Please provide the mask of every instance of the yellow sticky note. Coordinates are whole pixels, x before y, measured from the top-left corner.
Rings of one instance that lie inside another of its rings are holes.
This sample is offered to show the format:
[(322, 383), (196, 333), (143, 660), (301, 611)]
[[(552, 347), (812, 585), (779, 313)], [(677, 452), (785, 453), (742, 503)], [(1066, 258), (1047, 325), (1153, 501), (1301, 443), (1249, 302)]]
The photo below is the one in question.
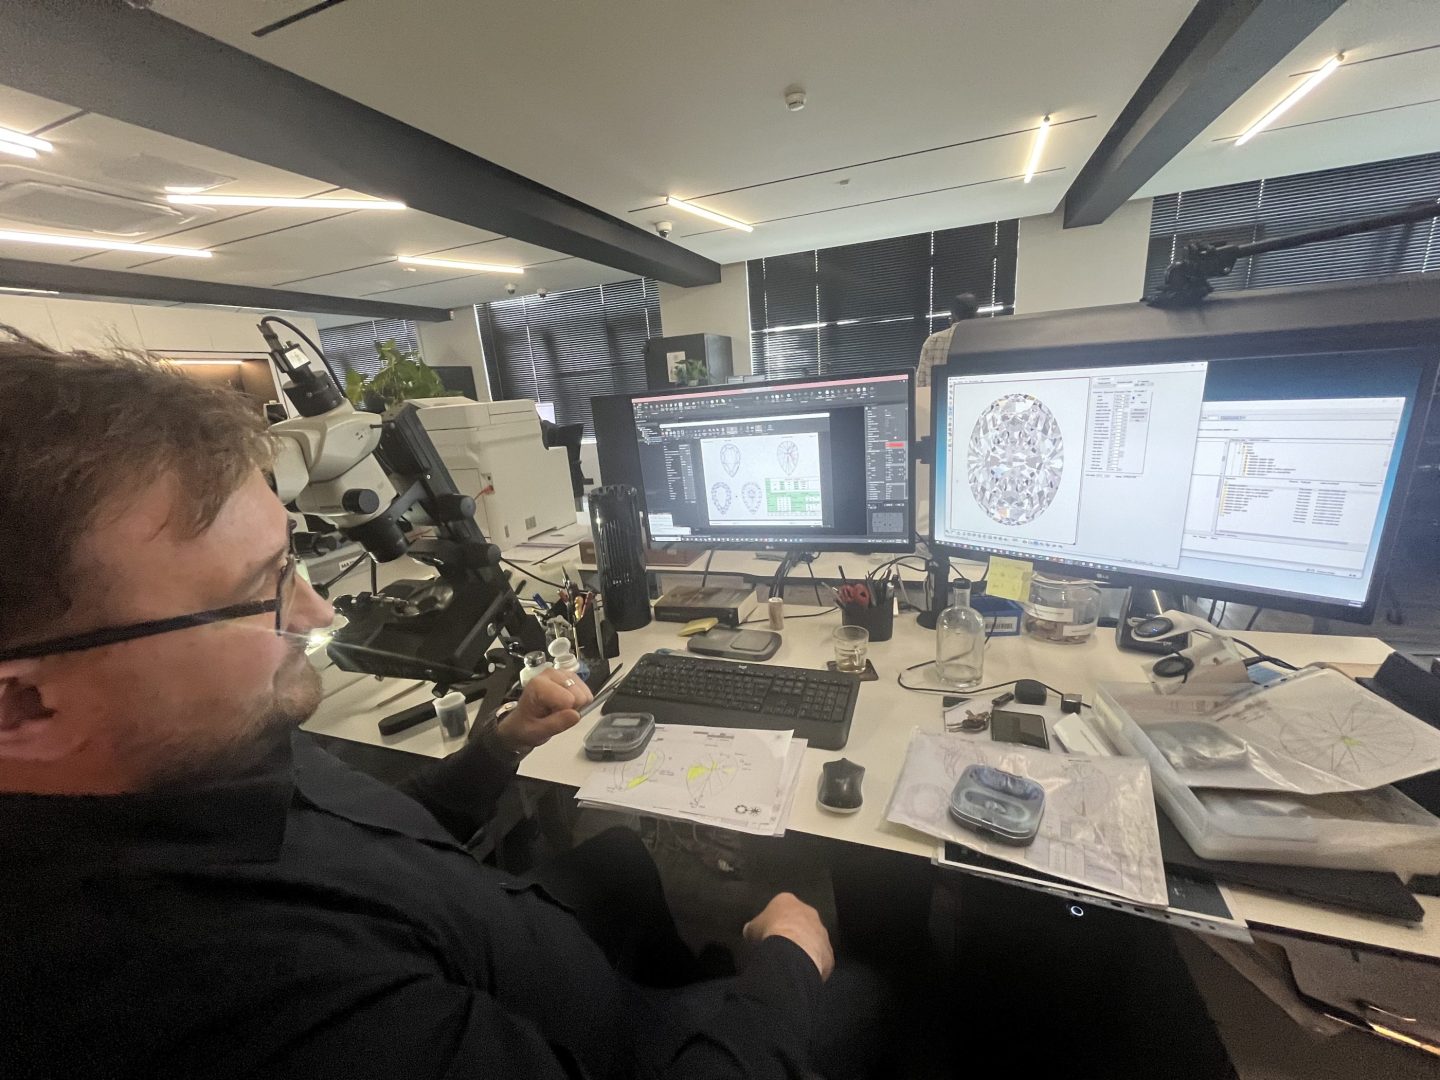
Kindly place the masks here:
[(986, 580), (986, 591), (987, 595), (1018, 601), (1023, 603), (1029, 600), (1030, 586), (1033, 573), (1033, 565), (1028, 561), (1011, 559), (997, 556), (990, 556)]

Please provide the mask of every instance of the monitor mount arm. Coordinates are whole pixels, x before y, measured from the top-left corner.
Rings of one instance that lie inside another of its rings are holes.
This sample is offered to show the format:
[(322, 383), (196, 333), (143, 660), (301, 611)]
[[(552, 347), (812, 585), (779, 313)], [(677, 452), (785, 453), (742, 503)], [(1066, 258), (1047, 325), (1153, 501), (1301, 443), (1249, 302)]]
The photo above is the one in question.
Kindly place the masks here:
[(1149, 305), (1162, 308), (1188, 308), (1198, 306), (1213, 289), (1209, 279), (1228, 275), (1239, 259), (1382, 229), (1393, 225), (1414, 223), (1440, 217), (1440, 202), (1429, 202), (1386, 214), (1270, 239), (1241, 244), (1214, 244), (1203, 241), (1187, 242), (1182, 256), (1168, 267), (1163, 284), (1158, 292), (1144, 300)]
[[(348, 538), (360, 543), (380, 563), (408, 555), (437, 569), (434, 579), (396, 581), (378, 592), (338, 598), (336, 605), (349, 622), (333, 636), (328, 653), (341, 670), (433, 682), (442, 687), (469, 682), (489, 673), (488, 648), (500, 636), (526, 651), (544, 648), (544, 634), (538, 622), (522, 608), (501, 565), (499, 548), (488, 542), (474, 518), (475, 500), (460, 493), (411, 403), (385, 418), (353, 409), (327, 371), (318, 369), (297, 343), (282, 344), (271, 324), (291, 328), (319, 357), (320, 351), (296, 326), (268, 315), (259, 325), (298, 417), (275, 424), (269, 429), (277, 444), (273, 483), (281, 500), (334, 522)], [(434, 539), (412, 539), (410, 524), (421, 521), (435, 525)]]

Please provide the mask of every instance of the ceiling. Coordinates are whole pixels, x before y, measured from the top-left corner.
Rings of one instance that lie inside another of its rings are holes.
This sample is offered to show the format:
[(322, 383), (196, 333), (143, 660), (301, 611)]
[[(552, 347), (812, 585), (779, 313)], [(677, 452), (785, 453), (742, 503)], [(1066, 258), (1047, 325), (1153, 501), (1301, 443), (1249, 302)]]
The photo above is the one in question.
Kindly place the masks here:
[[(344, 0), (259, 38), (253, 31), (311, 7), (307, 0), (155, 0), (154, 10), (617, 217), (648, 228), (663, 219), (676, 223), (671, 240), (719, 263), (964, 224), (1052, 212), (1192, 7), (1192, 0), (1010, 0), (1004, 5), (950, 0), (728, 0), (630, 0), (609, 4), (540, 0), (521, 5), (480, 4), (470, 0)], [(506, 277), (397, 265), (398, 253), (524, 265), (520, 291), (554, 291), (617, 280), (630, 274), (422, 212), (163, 208), (163, 187), (206, 173), (216, 192), (308, 196), (358, 193), (0, 86), (0, 126), (46, 135), (57, 150), (33, 162), (0, 157), (0, 227), (46, 230), (27, 199), (6, 200), (13, 185), (59, 184), (131, 199), (145, 230), (113, 238), (208, 248), (211, 260), (70, 251), (0, 242), (0, 256), (445, 308), (505, 297)], [(1152, 179), (1145, 195), (1440, 150), (1440, 5), (1431, 0), (1351, 0)], [(1232, 138), (1327, 56), (1339, 50), (1348, 63), (1271, 130), (1236, 148)], [(658, 204), (668, 192), (757, 225), (748, 235)], [(1020, 180), (1037, 124), (1047, 112), (1055, 123), (1034, 182)], [(807, 108), (788, 113), (782, 95), (792, 82), (806, 88)]]

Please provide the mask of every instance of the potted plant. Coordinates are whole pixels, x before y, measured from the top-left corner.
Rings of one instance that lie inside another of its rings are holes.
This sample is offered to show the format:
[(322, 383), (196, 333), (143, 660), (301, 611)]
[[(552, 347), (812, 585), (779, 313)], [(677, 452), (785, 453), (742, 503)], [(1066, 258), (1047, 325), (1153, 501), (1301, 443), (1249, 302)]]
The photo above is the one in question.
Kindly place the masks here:
[(381, 413), (409, 399), (446, 396), (449, 392), (435, 371), (429, 367), (415, 354), (402, 351), (395, 339), (374, 343), (382, 365), (381, 370), (367, 383), (362, 375), (353, 369), (346, 372), (345, 393), (353, 406)]

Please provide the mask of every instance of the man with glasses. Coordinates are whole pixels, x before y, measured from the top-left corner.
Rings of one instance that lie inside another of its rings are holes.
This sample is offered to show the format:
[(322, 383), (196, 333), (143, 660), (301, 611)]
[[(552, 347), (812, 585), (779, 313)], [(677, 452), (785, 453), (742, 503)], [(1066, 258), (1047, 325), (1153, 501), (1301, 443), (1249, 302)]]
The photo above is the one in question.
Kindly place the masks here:
[(6, 329), (0, 347), (0, 1021), (0, 1077), (338, 1077), (799, 1076), (806, 1071), (834, 957), (814, 909), (782, 894), (745, 928), (754, 948), (743, 976), (700, 993), (653, 988), (691, 977), (682, 964), (654, 959), (681, 951), (653, 867), (636, 842), (579, 855), (553, 880), (517, 880), (476, 863), (460, 844), (485, 819), (523, 751), (574, 725), (591, 695), (582, 682), (559, 671), (536, 678), (498, 724), (397, 791), (349, 770), (295, 731), (320, 703), (320, 679), (304, 653), (308, 633), (331, 623), (332, 609), (296, 571), (287, 515), (267, 484), (270, 441), (247, 403), (147, 360), (55, 352)]

